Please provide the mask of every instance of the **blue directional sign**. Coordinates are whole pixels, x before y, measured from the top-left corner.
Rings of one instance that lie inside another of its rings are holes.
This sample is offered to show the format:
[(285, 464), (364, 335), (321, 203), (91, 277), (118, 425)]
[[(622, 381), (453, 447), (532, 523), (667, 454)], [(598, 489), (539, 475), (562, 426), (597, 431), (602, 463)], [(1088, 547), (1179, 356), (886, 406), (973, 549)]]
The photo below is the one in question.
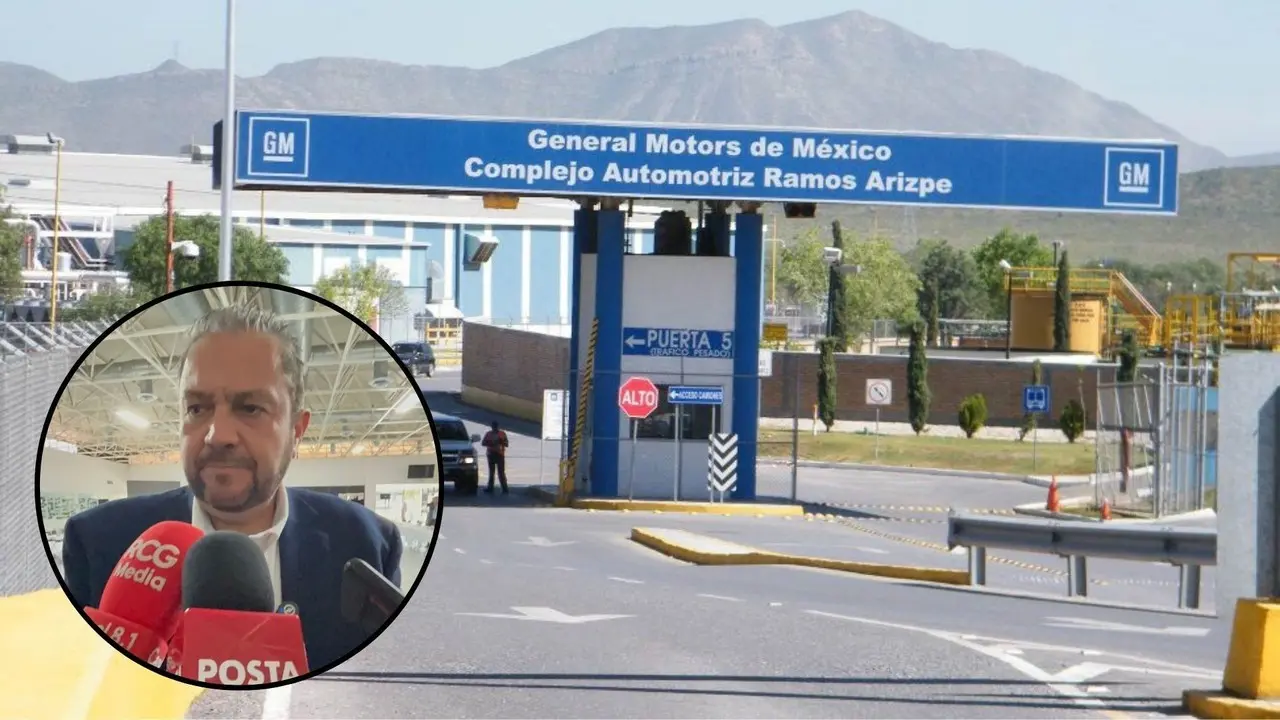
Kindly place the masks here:
[[(235, 180), (237, 188), (307, 188), (566, 196), (590, 196), (826, 203), (861, 203), (1122, 213), (1177, 214), (1178, 148), (1174, 143), (1147, 141), (1109, 141), (851, 131), (424, 116), (399, 116), (283, 111), (238, 111)], [(215, 162), (215, 186), (220, 182)]]
[(686, 329), (625, 327), (623, 333), (623, 355), (636, 356), (715, 359), (730, 359), (734, 358), (733, 331)]
[(1051, 412), (1051, 398), (1049, 385), (1028, 385), (1023, 387), (1023, 412), (1027, 414), (1046, 414)]
[(724, 401), (724, 388), (720, 386), (671, 386), (668, 390), (668, 402), (673, 405), (722, 405)]

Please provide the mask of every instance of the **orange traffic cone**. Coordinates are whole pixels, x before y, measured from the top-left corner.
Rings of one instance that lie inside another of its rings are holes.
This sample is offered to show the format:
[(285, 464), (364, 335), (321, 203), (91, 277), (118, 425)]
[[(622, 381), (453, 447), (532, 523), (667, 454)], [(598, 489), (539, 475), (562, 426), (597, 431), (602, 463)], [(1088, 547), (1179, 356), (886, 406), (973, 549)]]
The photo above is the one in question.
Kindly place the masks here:
[(1047, 493), (1046, 510), (1055, 513), (1060, 511), (1060, 502), (1059, 491), (1057, 483), (1056, 476), (1053, 476)]
[(1112, 512), (1109, 500), (1104, 500), (1100, 509), (1100, 517), (1102, 521), (1108, 521), (1112, 519)]

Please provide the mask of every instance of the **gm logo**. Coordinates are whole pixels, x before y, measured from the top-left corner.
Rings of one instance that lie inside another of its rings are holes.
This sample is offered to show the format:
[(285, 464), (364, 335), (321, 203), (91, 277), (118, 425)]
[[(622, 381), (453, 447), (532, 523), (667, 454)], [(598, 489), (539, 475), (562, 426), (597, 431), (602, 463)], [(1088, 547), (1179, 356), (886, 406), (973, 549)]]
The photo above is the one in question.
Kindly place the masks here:
[(251, 116), (248, 121), (247, 144), (248, 169), (247, 175), (252, 178), (270, 177), (281, 178), (307, 178), (309, 171), (309, 119), (261, 116)]
[(1162, 208), (1164, 204), (1163, 184), (1165, 153), (1164, 149), (1124, 148), (1111, 148), (1105, 149), (1104, 207), (1156, 209)]

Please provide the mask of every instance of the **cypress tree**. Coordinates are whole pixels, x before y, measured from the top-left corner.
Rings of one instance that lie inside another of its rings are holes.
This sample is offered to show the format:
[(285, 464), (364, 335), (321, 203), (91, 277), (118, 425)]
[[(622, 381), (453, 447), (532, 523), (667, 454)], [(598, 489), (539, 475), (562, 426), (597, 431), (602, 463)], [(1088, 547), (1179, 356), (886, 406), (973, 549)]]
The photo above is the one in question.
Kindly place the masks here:
[(1119, 364), (1116, 376), (1117, 382), (1129, 383), (1136, 381), (1141, 351), (1139, 347), (1136, 335), (1131, 329), (1123, 332), (1121, 348), (1118, 354)]
[[(831, 314), (830, 325), (830, 337), (834, 340), (833, 352), (847, 353), (850, 340), (847, 291), (845, 275), (841, 271), (839, 264), (829, 267), (829, 287), (828, 310)], [(841, 250), (843, 264), (844, 242), (840, 221), (836, 220), (832, 222), (833, 247)]]
[(829, 433), (836, 419), (837, 389), (836, 364), (834, 354), (834, 338), (822, 338), (817, 343), (819, 352), (818, 387), (818, 412), (819, 418)]
[(1067, 253), (1065, 249), (1061, 254), (1057, 269), (1053, 320), (1054, 324), (1053, 331), (1054, 344), (1053, 351), (1058, 352), (1067, 352), (1070, 347), (1070, 318), (1071, 296), (1069, 280), (1069, 266)]
[(925, 339), (926, 328), (923, 321), (918, 320), (911, 325), (907, 371), (907, 395), (909, 419), (912, 427), (917, 435), (923, 432), (927, 425), (931, 400), (931, 394), (928, 384)]

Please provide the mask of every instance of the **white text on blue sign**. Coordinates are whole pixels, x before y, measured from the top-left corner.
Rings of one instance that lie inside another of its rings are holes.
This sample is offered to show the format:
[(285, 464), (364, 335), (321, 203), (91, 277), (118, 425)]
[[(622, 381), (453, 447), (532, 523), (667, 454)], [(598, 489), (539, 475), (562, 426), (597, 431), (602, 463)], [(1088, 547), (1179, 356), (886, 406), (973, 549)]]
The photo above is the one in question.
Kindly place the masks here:
[(724, 403), (724, 388), (719, 386), (671, 386), (668, 391), (668, 402), (674, 405), (682, 404), (701, 405), (719, 405)]
[(635, 356), (717, 359), (733, 359), (733, 331), (656, 328), (630, 328), (623, 328), (623, 354)]

